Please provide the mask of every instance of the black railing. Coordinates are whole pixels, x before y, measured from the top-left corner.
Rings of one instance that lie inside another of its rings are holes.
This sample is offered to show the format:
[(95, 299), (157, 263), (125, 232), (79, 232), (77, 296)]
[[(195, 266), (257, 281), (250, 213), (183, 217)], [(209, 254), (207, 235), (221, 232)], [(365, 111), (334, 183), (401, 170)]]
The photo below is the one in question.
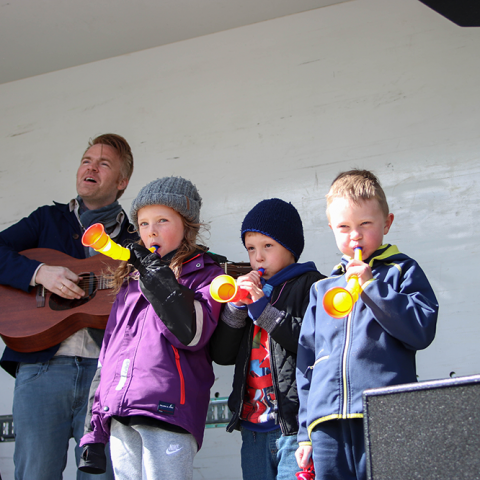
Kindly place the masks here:
[[(228, 423), (231, 417), (231, 413), (228, 408), (227, 402), (227, 398), (221, 397), (223, 398), (212, 398), (210, 402), (207, 414), (206, 428), (225, 427)], [(13, 418), (13, 415), (0, 415), (0, 443), (5, 442), (10, 442), (15, 441)]]
[(15, 440), (14, 434), (14, 430), (13, 419), (12, 415), (4, 415), (0, 417), (0, 423), (1, 427), (0, 434), (0, 442), (6, 442)]

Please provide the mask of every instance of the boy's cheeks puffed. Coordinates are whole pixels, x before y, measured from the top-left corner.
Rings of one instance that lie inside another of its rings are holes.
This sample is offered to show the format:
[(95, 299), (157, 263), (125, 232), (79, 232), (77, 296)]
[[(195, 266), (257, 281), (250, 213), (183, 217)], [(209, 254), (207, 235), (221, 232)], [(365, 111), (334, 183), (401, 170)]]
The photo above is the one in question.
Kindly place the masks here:
[(252, 269), (257, 270), (260, 268), (264, 269), (263, 279), (268, 280), (277, 273), (296, 261), (293, 254), (282, 245), (270, 237), (257, 232), (247, 232), (245, 235), (245, 246), (247, 250)]
[(331, 201), (328, 209), (329, 219), (329, 225), (334, 234), (337, 245), (340, 251), (345, 255), (353, 257), (355, 248), (360, 247), (363, 249), (363, 258), (367, 258), (373, 254), (383, 243), (383, 236), (388, 233), (393, 222), (394, 217), (392, 213), (385, 215), (376, 199), (363, 200), (357, 203), (355, 203), (347, 198), (337, 197)]

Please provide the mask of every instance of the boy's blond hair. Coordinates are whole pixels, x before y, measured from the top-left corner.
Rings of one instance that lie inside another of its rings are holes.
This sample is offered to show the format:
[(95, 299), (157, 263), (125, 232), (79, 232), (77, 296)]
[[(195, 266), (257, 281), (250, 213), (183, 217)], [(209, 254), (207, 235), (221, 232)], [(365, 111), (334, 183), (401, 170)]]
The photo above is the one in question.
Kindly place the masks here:
[(326, 196), (327, 202), (327, 218), (329, 215), (329, 206), (335, 198), (346, 198), (356, 204), (369, 199), (376, 199), (386, 218), (389, 213), (389, 209), (385, 194), (377, 177), (371, 172), (367, 170), (354, 169), (339, 174), (332, 183), (329, 191)]

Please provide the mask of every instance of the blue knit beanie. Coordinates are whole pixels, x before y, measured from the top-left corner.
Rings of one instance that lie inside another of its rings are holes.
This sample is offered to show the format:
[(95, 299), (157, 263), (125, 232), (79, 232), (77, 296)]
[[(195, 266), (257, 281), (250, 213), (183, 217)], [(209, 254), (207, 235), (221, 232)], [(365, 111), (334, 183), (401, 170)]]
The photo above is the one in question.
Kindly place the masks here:
[(200, 223), (199, 217), (202, 200), (196, 187), (190, 181), (180, 177), (171, 176), (158, 179), (151, 182), (142, 188), (136, 198), (133, 200), (130, 213), (130, 219), (138, 231), (138, 211), (143, 207), (150, 205), (164, 205), (170, 207), (189, 220), (195, 223)]
[(277, 198), (260, 201), (246, 216), (242, 224), (241, 231), (242, 240), (245, 246), (245, 233), (250, 232), (257, 232), (267, 236), (279, 243), (293, 254), (297, 262), (304, 248), (304, 238), (302, 221), (298, 212), (292, 204)]

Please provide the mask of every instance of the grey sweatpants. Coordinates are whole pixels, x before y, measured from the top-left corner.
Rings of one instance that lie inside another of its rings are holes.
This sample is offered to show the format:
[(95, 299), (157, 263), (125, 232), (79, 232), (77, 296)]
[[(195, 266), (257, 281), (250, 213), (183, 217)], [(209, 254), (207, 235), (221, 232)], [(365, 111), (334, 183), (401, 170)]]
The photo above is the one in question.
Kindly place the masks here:
[(111, 425), (110, 448), (113, 467), (116, 480), (191, 480), (193, 476), (193, 461), (197, 451), (197, 443), (192, 435), (172, 432), (155, 427), (143, 425), (126, 426), (112, 418)]

